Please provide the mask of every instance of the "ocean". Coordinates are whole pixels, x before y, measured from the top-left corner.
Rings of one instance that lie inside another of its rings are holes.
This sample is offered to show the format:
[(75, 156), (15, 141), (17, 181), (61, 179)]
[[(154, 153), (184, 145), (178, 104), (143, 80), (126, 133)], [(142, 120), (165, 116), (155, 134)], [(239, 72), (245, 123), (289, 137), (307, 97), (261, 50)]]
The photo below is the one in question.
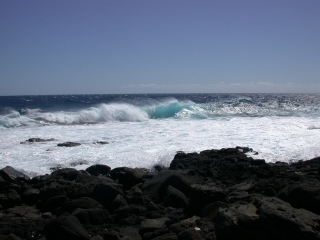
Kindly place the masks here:
[[(208, 149), (216, 149), (240, 146), (251, 148), (260, 154), (248, 153), (251, 157), (272, 162), (280, 161), (291, 162), (310, 159), (320, 155), (320, 94), (314, 94), (126, 94), (107, 94), (105, 95), (78, 95), (0, 96), (0, 169), (9, 165), (31, 176), (44, 174), (60, 167), (73, 167), (77, 169), (85, 169), (94, 164), (106, 164), (113, 168), (121, 166), (151, 168), (157, 164), (168, 166), (178, 151), (197, 152)], [(55, 139), (52, 141), (20, 144), (30, 138)], [(57, 143), (76, 142), (82, 145), (75, 147), (58, 147)], [(100, 141), (105, 141), (110, 144), (96, 144)]]

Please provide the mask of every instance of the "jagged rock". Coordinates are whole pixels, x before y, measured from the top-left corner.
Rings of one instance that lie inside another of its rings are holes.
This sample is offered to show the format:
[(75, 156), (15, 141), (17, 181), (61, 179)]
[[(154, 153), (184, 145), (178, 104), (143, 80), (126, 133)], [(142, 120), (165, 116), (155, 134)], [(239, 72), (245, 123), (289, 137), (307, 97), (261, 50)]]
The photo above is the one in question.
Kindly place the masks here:
[(95, 164), (97, 165), (93, 165), (87, 168), (86, 171), (92, 175), (96, 176), (103, 175), (108, 175), (110, 173), (111, 167), (110, 167), (106, 165), (100, 164)]
[(155, 239), (212, 239), (216, 240), (231, 239), (293, 240), (300, 239), (320, 239), (319, 192), (320, 178), (319, 174), (320, 158), (292, 163), (266, 163), (262, 160), (254, 160), (244, 154), (251, 149), (239, 148), (205, 150), (199, 153), (177, 153), (170, 166), (170, 170), (164, 168), (156, 172), (149, 172), (144, 169), (118, 168), (111, 171), (108, 166), (96, 165), (89, 167), (87, 171), (69, 168), (57, 170), (50, 175), (38, 176), (29, 181), (18, 177), (7, 180), (0, 174), (0, 238), (13, 238), (42, 240), (59, 239), (88, 239), (90, 233), (90, 239), (148, 240)]
[(80, 143), (70, 142), (66, 142), (64, 143), (60, 143), (56, 145), (59, 147), (71, 147), (80, 146), (81, 144)]
[(56, 239), (63, 240), (90, 240), (88, 232), (83, 228), (83, 227), (77, 218), (73, 216), (69, 216), (65, 217), (61, 217), (55, 218), (51, 220), (44, 226), (44, 230), (45, 236), (47, 240), (58, 240)]
[(13, 182), (17, 179), (20, 179), (24, 181), (28, 181), (31, 179), (28, 176), (16, 170), (12, 167), (10, 166), (6, 166), (6, 167), (0, 170), (0, 175), (4, 180), (8, 181)]

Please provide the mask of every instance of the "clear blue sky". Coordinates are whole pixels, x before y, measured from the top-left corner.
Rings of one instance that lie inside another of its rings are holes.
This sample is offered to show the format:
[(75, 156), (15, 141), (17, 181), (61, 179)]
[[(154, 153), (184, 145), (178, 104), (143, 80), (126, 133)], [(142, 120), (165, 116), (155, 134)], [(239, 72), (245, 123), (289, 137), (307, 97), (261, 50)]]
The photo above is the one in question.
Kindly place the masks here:
[(97, 0), (93, 1), (73, 0), (48, 0), (44, 1), (28, 0), (0, 0), (0, 95), (59, 94), (131, 93), (234, 92), (320, 92), (320, 0), (151, 0)]

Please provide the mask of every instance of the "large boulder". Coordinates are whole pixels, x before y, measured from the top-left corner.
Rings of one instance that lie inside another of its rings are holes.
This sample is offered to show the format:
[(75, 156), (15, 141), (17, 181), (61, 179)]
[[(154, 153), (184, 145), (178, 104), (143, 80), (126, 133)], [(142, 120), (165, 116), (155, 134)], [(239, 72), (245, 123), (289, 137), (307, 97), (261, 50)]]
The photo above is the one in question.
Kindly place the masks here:
[(212, 203), (220, 201), (221, 202), (225, 202), (226, 200), (226, 195), (225, 190), (217, 186), (211, 185), (205, 185), (195, 184), (191, 186), (191, 188), (188, 212), (189, 212), (189, 215), (196, 215), (200, 216), (203, 209), (203, 208)]
[(110, 174), (113, 179), (118, 181), (118, 182), (124, 186), (124, 188), (129, 189), (135, 185), (142, 182), (142, 179), (145, 173), (142, 169), (137, 168), (119, 167), (120, 168), (115, 168), (111, 170)]
[(91, 199), (92, 198), (101, 204), (109, 210), (112, 210), (112, 203), (116, 197), (120, 194), (120, 195), (124, 195), (122, 191), (118, 186), (113, 184), (101, 183), (102, 184), (97, 184), (94, 188), (93, 192), (90, 195)]
[(72, 216), (75, 216), (82, 224), (86, 224), (99, 225), (105, 223), (109, 220), (110, 216), (109, 212), (106, 209), (102, 208), (94, 208), (86, 209), (78, 208), (73, 211)]
[(188, 203), (188, 199), (187, 198), (182, 192), (171, 186), (168, 186), (166, 194), (164, 201), (164, 206), (170, 206), (176, 208), (184, 208), (186, 207)]
[(73, 168), (62, 168), (64, 169), (59, 169), (51, 173), (51, 176), (56, 176), (57, 178), (57, 176), (61, 177), (66, 180), (72, 181), (76, 179), (80, 173), (79, 172), (79, 171)]
[(279, 197), (283, 200), (290, 203), (293, 207), (298, 208), (303, 208), (307, 210), (311, 211), (319, 215), (320, 213), (320, 181), (314, 180), (311, 182), (304, 182), (296, 184), (290, 185), (285, 188), (279, 193)]
[(21, 198), (19, 194), (15, 190), (11, 189), (9, 189), (9, 190), (1, 192), (0, 195), (0, 204), (4, 209), (13, 207), (17, 205), (21, 205)]
[(88, 233), (83, 227), (77, 218), (73, 216), (66, 216), (68, 217), (63, 216), (63, 217), (54, 218), (47, 223), (44, 228), (44, 231), (46, 239), (51, 240), (88, 240), (90, 239)]
[(152, 201), (157, 202), (163, 201), (166, 195), (167, 187), (171, 186), (178, 190), (188, 197), (191, 189), (191, 184), (196, 183), (198, 179), (193, 175), (189, 174), (189, 172), (182, 172), (170, 170), (163, 170), (155, 175), (151, 180), (151, 181), (145, 184), (141, 188), (144, 194), (148, 196)]
[(61, 213), (67, 212), (71, 213), (76, 209), (78, 208), (83, 209), (88, 209), (97, 208), (104, 209), (104, 207), (99, 203), (93, 199), (91, 198), (85, 197), (81, 197), (83, 198), (79, 198), (67, 201), (62, 204), (60, 209)]
[(140, 235), (142, 236), (146, 233), (151, 232), (153, 232), (160, 229), (166, 228), (168, 222), (170, 222), (170, 219), (165, 217), (161, 218), (153, 219), (145, 219), (141, 222), (139, 230)]
[(250, 203), (235, 203), (226, 208), (219, 208), (216, 220), (216, 235), (218, 240), (229, 239), (246, 239), (250, 240), (257, 239), (269, 240), (292, 239), (290, 240), (307, 239), (314, 240), (320, 238), (320, 216), (306, 210), (292, 208), (289, 203), (284, 202), (278, 198), (272, 197), (260, 197), (255, 199)]
[(18, 179), (25, 181), (29, 181), (31, 179), (28, 176), (18, 171), (12, 167), (10, 166), (6, 166), (6, 167), (0, 170), (0, 176), (5, 180), (10, 182), (14, 182), (17, 178)]
[(108, 175), (110, 173), (111, 167), (110, 167), (106, 165), (100, 164), (95, 164), (97, 165), (93, 165), (87, 168), (86, 171), (92, 175), (96, 176), (103, 175)]

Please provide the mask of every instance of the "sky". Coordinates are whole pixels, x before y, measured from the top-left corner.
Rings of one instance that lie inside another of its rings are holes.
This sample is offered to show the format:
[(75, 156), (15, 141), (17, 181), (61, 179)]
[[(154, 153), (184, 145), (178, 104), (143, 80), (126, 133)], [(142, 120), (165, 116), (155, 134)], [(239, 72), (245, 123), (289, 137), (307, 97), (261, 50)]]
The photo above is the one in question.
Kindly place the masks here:
[(28, 0), (0, 0), (0, 95), (92, 94), (129, 93), (291, 93), (320, 93), (320, 0), (166, 0), (97, 0), (93, 1), (73, 0), (48, 0), (44, 1)]

